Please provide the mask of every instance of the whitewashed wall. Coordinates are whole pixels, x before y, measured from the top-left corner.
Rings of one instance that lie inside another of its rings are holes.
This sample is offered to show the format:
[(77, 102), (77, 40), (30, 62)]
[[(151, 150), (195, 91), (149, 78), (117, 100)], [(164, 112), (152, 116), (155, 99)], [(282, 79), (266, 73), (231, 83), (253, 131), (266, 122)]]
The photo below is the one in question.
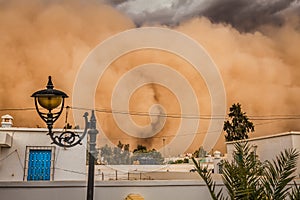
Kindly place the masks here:
[[(290, 148), (296, 148), (299, 152), (300, 150), (300, 132), (294, 132), (296, 131), (292, 132), (289, 132), (273, 135), (263, 137), (253, 138), (246, 140), (248, 141), (250, 145), (257, 146), (256, 153), (261, 161), (269, 160), (270, 161), (273, 159), (283, 151)], [(232, 142), (228, 142), (227, 144), (226, 142), (227, 148), (227, 154), (229, 160), (233, 159), (232, 158), (232, 153), (234, 149), (234, 146)], [(297, 173), (299, 176), (300, 172), (300, 158), (298, 161)]]
[(67, 149), (59, 147), (55, 145), (51, 144), (51, 140), (47, 133), (47, 129), (37, 128), (0, 128), (0, 135), (10, 134), (12, 140), (11, 147), (1, 147), (0, 156), (0, 181), (6, 180), (13, 181), (23, 181), (26, 149), (26, 146), (55, 146), (55, 162), (54, 180), (85, 180), (86, 176), (86, 164), (85, 162), (86, 150), (85, 143), (86, 145), (86, 140), (83, 141), (83, 145), (79, 145), (75, 147)]
[[(139, 194), (146, 200), (168, 200), (172, 199), (177, 200), (181, 199), (192, 200), (197, 200), (201, 199), (206, 200), (210, 200), (211, 198), (205, 184), (200, 180), (173, 181), (112, 181), (96, 182), (95, 187), (94, 200), (124, 200), (128, 194)], [(46, 182), (27, 182), (23, 183), (15, 182), (6, 183), (0, 182), (0, 194), (1, 200), (45, 200), (60, 200), (64, 199), (69, 200), (82, 200), (86, 199), (86, 183), (82, 181), (77, 181), (62, 182), (58, 181), (52, 182)]]

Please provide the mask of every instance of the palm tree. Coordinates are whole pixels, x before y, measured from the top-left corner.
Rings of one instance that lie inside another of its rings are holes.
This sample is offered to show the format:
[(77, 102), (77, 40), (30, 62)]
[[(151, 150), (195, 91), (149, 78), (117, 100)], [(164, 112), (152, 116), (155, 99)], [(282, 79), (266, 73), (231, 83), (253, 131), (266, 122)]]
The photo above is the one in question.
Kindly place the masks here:
[(223, 172), (222, 177), (227, 193), (226, 198), (222, 189), (217, 191), (215, 182), (212, 178), (211, 171), (206, 168), (208, 167), (202, 167), (194, 158), (193, 160), (199, 174), (206, 183), (213, 200), (223, 200), (228, 199), (237, 200), (281, 200), (286, 199), (295, 200), (299, 200), (300, 190), (300, 186), (296, 186), (296, 182), (293, 187), (288, 184), (295, 178), (295, 174), (297, 162), (300, 153), (294, 149), (289, 149), (282, 152), (272, 162), (268, 161), (262, 163), (255, 154), (251, 146), (246, 142), (237, 142), (234, 144), (235, 149), (232, 162), (224, 161), (222, 169)]
[(291, 193), (289, 193), (289, 198), (293, 200), (297, 200), (295, 199), (299, 200), (300, 198), (300, 186), (298, 185), (294, 182), (294, 187), (292, 189)]

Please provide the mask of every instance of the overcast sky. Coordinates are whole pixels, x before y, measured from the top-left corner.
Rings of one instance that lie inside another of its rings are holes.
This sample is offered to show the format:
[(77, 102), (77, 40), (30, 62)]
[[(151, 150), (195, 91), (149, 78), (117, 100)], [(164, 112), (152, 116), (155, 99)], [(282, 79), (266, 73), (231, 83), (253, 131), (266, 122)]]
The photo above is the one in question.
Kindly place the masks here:
[(214, 22), (220, 22), (229, 24), (241, 31), (250, 31), (254, 30), (261, 25), (269, 24), (276, 25), (282, 25), (287, 19), (287, 15), (293, 14), (299, 17), (300, 9), (300, 0), (113, 0), (112, 3), (117, 9), (127, 14), (138, 26), (145, 23), (150, 24), (157, 24), (155, 23), (170, 25), (176, 25), (184, 21), (194, 17), (201, 16), (207, 17)]

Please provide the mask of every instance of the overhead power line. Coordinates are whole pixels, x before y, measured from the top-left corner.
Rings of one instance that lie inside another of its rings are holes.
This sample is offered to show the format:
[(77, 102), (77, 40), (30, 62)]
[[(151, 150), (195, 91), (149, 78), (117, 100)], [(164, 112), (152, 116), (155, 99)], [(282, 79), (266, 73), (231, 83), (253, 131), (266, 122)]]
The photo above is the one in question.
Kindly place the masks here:
[(35, 110), (35, 108), (0, 108), (0, 111), (3, 111), (1, 112), (6, 111), (24, 111)]
[[(228, 116), (216, 115), (202, 115), (188, 114), (182, 113), (184, 114), (176, 113), (165, 114), (161, 113), (153, 113), (137, 111), (129, 111), (115, 110), (107, 109), (101, 108), (103, 109), (97, 109), (96, 107), (95, 111), (100, 113), (115, 114), (121, 114), (134, 116), (149, 117), (160, 117), (164, 118), (185, 119), (189, 119), (214, 120), (218, 120), (226, 118), (227, 120)], [(275, 115), (248, 115), (249, 119), (254, 121), (258, 121), (287, 120), (296, 120), (300, 119), (300, 114), (277, 114)], [(36, 109), (33, 107), (28, 107), (26, 108), (0, 108), (0, 112), (19, 111), (33, 111)], [(82, 110), (87, 111), (94, 110), (89, 108), (84, 108), (65, 106), (68, 108), (75, 110)]]

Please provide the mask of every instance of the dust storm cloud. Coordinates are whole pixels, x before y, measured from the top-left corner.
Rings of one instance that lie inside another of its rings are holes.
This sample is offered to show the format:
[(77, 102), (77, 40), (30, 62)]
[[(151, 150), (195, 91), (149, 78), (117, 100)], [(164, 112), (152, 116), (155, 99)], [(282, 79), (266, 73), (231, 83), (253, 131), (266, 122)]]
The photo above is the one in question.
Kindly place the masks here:
[[(205, 48), (217, 65), (222, 75), (227, 95), (228, 106), (236, 102), (240, 102), (243, 108), (252, 118), (257, 127), (254, 135), (263, 135), (300, 129), (299, 119), (270, 119), (278, 115), (284, 116), (299, 115), (300, 89), (300, 63), (299, 48), (300, 44), (299, 7), (298, 1), (255, 1), (239, 1), (229, 0), (225, 1), (215, 0), (208, 4), (204, 1), (170, 1), (164, 6), (159, 4), (150, 12), (148, 8), (140, 9), (142, 5), (134, 10), (132, 6), (137, 0), (107, 2), (93, 1), (25, 1), (14, 1), (0, 1), (0, 65), (1, 69), (0, 78), (0, 108), (22, 108), (33, 107), (33, 102), (29, 96), (36, 90), (43, 88), (46, 83), (48, 75), (52, 75), (55, 87), (63, 90), (71, 96), (73, 84), (80, 65), (91, 50), (102, 41), (119, 32), (140, 26), (161, 26), (171, 28), (186, 34), (197, 41)], [(205, 85), (189, 64), (173, 55), (164, 52), (142, 51), (124, 56), (112, 63), (111, 69), (108, 73), (109, 77), (100, 82), (96, 99), (96, 107), (109, 109), (112, 88), (118, 78), (127, 70), (137, 65), (149, 62), (163, 63), (172, 67), (186, 75), (193, 86), (200, 101), (199, 106), (202, 110), (203, 115), (210, 115), (210, 100), (208, 94), (203, 95), (202, 91), (207, 89)], [(145, 86), (132, 97), (130, 108), (135, 111), (146, 112), (151, 104), (156, 103), (166, 104), (168, 110), (173, 113), (181, 112), (173, 94), (158, 86)], [(14, 116), (16, 126), (45, 126), (34, 111), (15, 111), (8, 113)], [(162, 144), (162, 137), (170, 138), (178, 125), (178, 119), (173, 119), (163, 130), (158, 137), (134, 141), (147, 143), (151, 147), (159, 148)], [(105, 129), (118, 133), (118, 129), (108, 114), (102, 114), (106, 119), (101, 122)], [(190, 149), (197, 149), (203, 138), (203, 134), (198, 134)], [(148, 123), (148, 118), (139, 119), (136, 115), (135, 120), (142, 125)], [(203, 126), (199, 128), (199, 133), (205, 133), (207, 122), (203, 122)], [(222, 135), (218, 145), (222, 149)], [(167, 105), (169, 101), (174, 101), (174, 106)], [(266, 118), (269, 120), (256, 120), (259, 118)], [(71, 99), (66, 103), (71, 106)], [(0, 114), (7, 114), (5, 110)]]

